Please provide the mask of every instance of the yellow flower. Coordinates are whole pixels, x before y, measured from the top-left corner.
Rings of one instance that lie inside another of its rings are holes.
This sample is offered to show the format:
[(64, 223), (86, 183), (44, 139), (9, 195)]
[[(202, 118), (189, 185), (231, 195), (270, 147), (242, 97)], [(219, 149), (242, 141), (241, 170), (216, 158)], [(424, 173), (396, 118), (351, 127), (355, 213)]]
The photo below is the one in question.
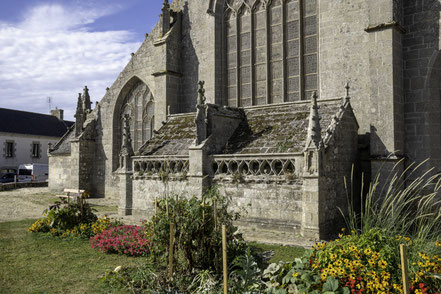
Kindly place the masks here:
[(375, 260), (380, 258), (380, 254), (377, 252), (373, 252), (372, 254), (372, 258)]
[(435, 244), (436, 246), (441, 247), (441, 242), (440, 241), (436, 241)]
[(364, 253), (369, 256), (370, 255), (372, 254), (372, 250), (369, 248), (368, 248), (364, 250)]
[(331, 253), (330, 258), (332, 261), (337, 259), (337, 255), (336, 254), (332, 254)]
[(385, 260), (381, 259), (378, 263), (378, 266), (383, 269), (387, 267), (388, 264), (387, 263)]
[(322, 281), (326, 281), (327, 277), (327, 273), (323, 272), (321, 275), (321, 277)]
[(298, 272), (294, 272), (292, 275), (292, 277), (296, 277), (300, 274)]

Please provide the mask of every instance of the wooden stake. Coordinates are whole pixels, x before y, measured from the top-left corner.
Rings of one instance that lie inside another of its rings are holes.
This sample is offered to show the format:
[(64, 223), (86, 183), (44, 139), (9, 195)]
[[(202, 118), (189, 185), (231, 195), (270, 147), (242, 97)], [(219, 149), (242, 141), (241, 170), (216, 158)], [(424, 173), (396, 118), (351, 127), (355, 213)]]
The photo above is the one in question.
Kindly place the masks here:
[(407, 248), (404, 244), (400, 244), (401, 265), (402, 272), (403, 288), (403, 294), (410, 294), (409, 287), (408, 269), (407, 258)]
[(155, 197), (154, 203), (155, 209), (155, 217), (157, 215), (158, 207), (158, 203), (156, 195)]
[(166, 215), (169, 216), (169, 209), (168, 202), (168, 198), (166, 198)]
[(170, 224), (170, 235), (169, 254), (169, 279), (171, 280), (173, 277), (173, 265), (174, 247), (174, 237), (175, 225), (172, 221)]
[(227, 263), (227, 250), (226, 231), (226, 226), (224, 225), (222, 225), (222, 241), (223, 261), (223, 272), (224, 290), (224, 294), (227, 294), (228, 290), (228, 282)]
[(214, 219), (215, 231), (217, 228), (217, 204), (215, 199), (213, 205), (213, 211)]
[[(214, 231), (217, 232), (217, 209), (216, 200), (214, 200), (213, 207), (214, 226)], [(217, 272), (219, 269), (218, 257), (218, 253), (219, 252), (215, 251), (215, 268)]]

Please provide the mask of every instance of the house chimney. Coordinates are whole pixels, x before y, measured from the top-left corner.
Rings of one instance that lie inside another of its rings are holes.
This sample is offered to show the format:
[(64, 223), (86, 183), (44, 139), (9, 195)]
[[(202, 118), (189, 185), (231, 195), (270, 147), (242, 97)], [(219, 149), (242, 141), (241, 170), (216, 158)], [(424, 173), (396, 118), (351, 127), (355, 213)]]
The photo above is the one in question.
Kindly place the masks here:
[(56, 117), (60, 120), (63, 120), (64, 118), (64, 111), (65, 110), (61, 109), (56, 108), (56, 109), (50, 111), (50, 114)]

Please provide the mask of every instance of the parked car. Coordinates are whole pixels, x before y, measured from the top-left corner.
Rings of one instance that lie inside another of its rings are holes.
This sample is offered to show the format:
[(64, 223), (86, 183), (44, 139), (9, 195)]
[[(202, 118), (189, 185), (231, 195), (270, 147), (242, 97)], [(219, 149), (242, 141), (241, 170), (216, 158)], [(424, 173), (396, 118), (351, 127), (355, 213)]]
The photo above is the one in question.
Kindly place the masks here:
[(1, 176), (0, 177), (0, 183), (9, 183), (14, 182), (14, 177), (15, 179), (16, 174), (12, 173), (6, 173)]

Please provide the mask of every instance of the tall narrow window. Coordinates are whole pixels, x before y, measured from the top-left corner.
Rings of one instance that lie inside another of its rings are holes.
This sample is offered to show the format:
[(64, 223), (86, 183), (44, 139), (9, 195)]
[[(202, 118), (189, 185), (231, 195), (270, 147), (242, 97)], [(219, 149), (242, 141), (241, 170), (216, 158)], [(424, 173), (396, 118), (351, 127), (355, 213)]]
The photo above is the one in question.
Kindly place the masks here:
[(34, 158), (40, 158), (40, 145), (41, 147), (40, 143), (37, 142), (33, 142), (32, 145), (31, 156)]
[(239, 48), (240, 56), (239, 60), (240, 64), (239, 73), (239, 78), (240, 86), (239, 93), (240, 97), (238, 106), (244, 107), (245, 106), (252, 106), (251, 87), (251, 22), (251, 17), (245, 5), (241, 10), (238, 21), (239, 21), (239, 28), (240, 32), (239, 39)]
[(267, 96), (267, 47), (266, 16), (266, 10), (263, 3), (259, 2), (253, 12), (254, 26), (253, 30), (254, 32), (254, 68), (255, 84), (254, 82), (255, 104), (258, 105), (262, 105), (266, 104)]
[(5, 151), (4, 156), (7, 158), (11, 158), (15, 156), (15, 152), (14, 143), (13, 141), (6, 141), (5, 144)]
[(287, 50), (286, 59), (287, 89), (287, 94), (286, 101), (290, 102), (299, 100), (301, 99), (300, 90), (301, 89), (300, 68), (300, 21), (299, 0), (291, 0), (286, 2), (286, 52)]
[(270, 66), (270, 92), (269, 103), (279, 103), (283, 102), (283, 49), (282, 26), (283, 22), (282, 11), (282, 4), (281, 0), (273, 0), (269, 9), (269, 22), (270, 28), (269, 33), (270, 33), (269, 37), (270, 47), (269, 45), (270, 52), (269, 56)]
[(313, 91), (317, 91), (318, 87), (318, 35), (317, 4), (316, 0), (305, 0), (307, 1), (302, 1), (304, 5), (303, 9), (304, 13), (303, 22), (304, 52), (303, 56), (304, 62), (304, 76), (305, 98), (308, 99), (311, 97)]
[(227, 85), (228, 105), (233, 106), (237, 106), (237, 91), (237, 61), (238, 57), (237, 52), (237, 25), (235, 13), (230, 10), (226, 17), (227, 46)]
[(154, 102), (150, 101), (146, 106), (144, 110), (143, 117), (143, 143), (144, 143), (149, 140), (150, 140), (153, 134), (154, 126)]

